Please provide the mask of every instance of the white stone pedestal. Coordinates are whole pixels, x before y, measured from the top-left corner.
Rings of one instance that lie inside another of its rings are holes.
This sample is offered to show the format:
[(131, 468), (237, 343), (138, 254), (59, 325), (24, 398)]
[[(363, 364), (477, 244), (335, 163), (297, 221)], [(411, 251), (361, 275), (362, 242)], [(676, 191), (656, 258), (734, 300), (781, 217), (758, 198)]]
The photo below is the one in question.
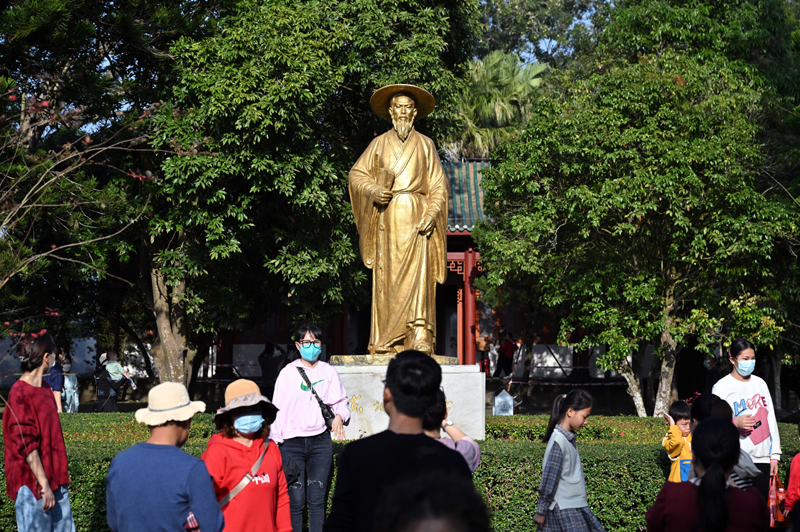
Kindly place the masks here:
[[(389, 419), (383, 408), (383, 380), (386, 374), (387, 365), (362, 365), (340, 366), (333, 366), (338, 373), (346, 390), (350, 405), (351, 417), (349, 425), (345, 427), (346, 440), (356, 439), (384, 431), (388, 426)], [(448, 418), (469, 436), (476, 440), (483, 440), (485, 436), (485, 374), (476, 366), (442, 365), (442, 383), (448, 406)]]

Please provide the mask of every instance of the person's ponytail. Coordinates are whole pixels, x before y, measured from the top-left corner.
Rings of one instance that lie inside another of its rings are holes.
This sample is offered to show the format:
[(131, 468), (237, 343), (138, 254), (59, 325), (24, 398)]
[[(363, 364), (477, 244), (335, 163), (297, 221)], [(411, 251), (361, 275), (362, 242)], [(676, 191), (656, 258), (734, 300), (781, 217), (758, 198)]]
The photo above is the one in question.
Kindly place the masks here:
[(705, 468), (705, 473), (701, 479), (698, 488), (699, 519), (692, 532), (722, 532), (727, 528), (729, 517), (729, 510), (727, 506), (727, 475), (738, 461), (739, 455), (739, 435), (733, 424), (728, 419), (709, 418), (698, 425), (693, 434), (692, 449), (695, 461)]
[(543, 442), (548, 442), (557, 424), (565, 418), (567, 411), (571, 408), (576, 411), (592, 407), (592, 398), (590, 394), (584, 390), (580, 389), (575, 389), (567, 394), (559, 394), (554, 401), (551, 415), (547, 429), (542, 439)]
[(567, 394), (559, 394), (554, 401), (550, 419), (545, 433), (542, 439), (546, 444), (549, 440), (557, 423), (562, 419), (561, 413), (561, 407)]
[(698, 504), (700, 508), (700, 517), (694, 531), (721, 532), (726, 529), (728, 522), (728, 510), (726, 500), (726, 490), (727, 480), (725, 472), (718, 459), (710, 464), (701, 480), (698, 490)]

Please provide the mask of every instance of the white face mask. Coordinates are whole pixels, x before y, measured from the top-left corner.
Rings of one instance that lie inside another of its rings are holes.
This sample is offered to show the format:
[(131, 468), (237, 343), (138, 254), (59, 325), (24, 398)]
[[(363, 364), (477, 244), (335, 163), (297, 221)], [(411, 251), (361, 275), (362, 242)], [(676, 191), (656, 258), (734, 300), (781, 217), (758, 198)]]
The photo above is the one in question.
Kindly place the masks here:
[(70, 371), (71, 367), (71, 365), (69, 364), (62, 364), (62, 368), (65, 373), (67, 373)]

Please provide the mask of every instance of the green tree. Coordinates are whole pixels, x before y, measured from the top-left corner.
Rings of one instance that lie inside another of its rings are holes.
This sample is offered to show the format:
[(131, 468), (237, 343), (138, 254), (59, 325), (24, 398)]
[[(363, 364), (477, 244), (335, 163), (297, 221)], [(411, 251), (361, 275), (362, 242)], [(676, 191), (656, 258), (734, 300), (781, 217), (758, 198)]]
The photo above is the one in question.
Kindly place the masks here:
[[(113, 317), (119, 321), (121, 301), (108, 296), (121, 293), (118, 287), (107, 290), (111, 281), (135, 287), (138, 268), (131, 273), (124, 263), (136, 258), (136, 243), (144, 233), (136, 222), (148, 208), (148, 193), (139, 189), (138, 180), (151, 177), (152, 149), (143, 143), (143, 121), (163, 95), (172, 61), (167, 48), (182, 35), (202, 36), (214, 31), (221, 2), (166, 2), (142, 0), (123, 2), (14, 0), (0, 8), (0, 75), (6, 75), (14, 89), (0, 103), (2, 141), (0, 194), (5, 231), (0, 259), (0, 295), (6, 317), (17, 333), (32, 327), (55, 327), (66, 340), (73, 333), (103, 339)], [(137, 311), (137, 324), (123, 319), (126, 332), (148, 327)], [(94, 302), (87, 301), (90, 294), (99, 296)], [(45, 307), (64, 309), (55, 314)], [(113, 343), (121, 343), (118, 333)]]
[(462, 158), (488, 158), (492, 150), (502, 142), (511, 138), (524, 128), (542, 80), (541, 75), (547, 70), (547, 66), (542, 64), (522, 64), (516, 54), (494, 51), (481, 60), (475, 60), (471, 64), (464, 89), (459, 98), (459, 112), (463, 126), (460, 136), (444, 146), (449, 158), (456, 160)]
[[(170, 51), (177, 58), (173, 96), (156, 123), (160, 133), (152, 139), (155, 148), (175, 151), (174, 156), (164, 158), (156, 180), (147, 184), (151, 193), (158, 196), (142, 251), (162, 350), (155, 357), (162, 379), (186, 380), (196, 352), (196, 334), (224, 325), (240, 326), (254, 312), (253, 294), (266, 294), (262, 307), (291, 307), (297, 318), (322, 319), (365, 294), (366, 276), (358, 258), (355, 231), (347, 194), (347, 170), (374, 135), (390, 127), (372, 114), (367, 103), (373, 91), (388, 82), (420, 83), (437, 97), (437, 112), (418, 126), (435, 139), (445, 135), (456, 114), (456, 98), (475, 35), (476, 6), (469, 1), (445, 2), (410, 1), (401, 4), (374, 0), (327, 2), (244, 0), (227, 13), (219, 33), (204, 39), (181, 39)], [(253, 282), (241, 292), (235, 281), (242, 275)]]
[(484, 27), (477, 50), (478, 57), (482, 57), (493, 51), (518, 54), (526, 59), (533, 59), (553, 67), (563, 67), (578, 55), (584, 54), (594, 46), (594, 38), (600, 30), (603, 19), (600, 15), (606, 12), (612, 3), (604, 0), (572, 0), (561, 2), (543, 2), (531, 0), (486, 0), (481, 2), (481, 21)]
[(780, 330), (775, 301), (770, 305), (765, 286), (778, 284), (770, 269), (770, 258), (798, 229), (798, 214), (784, 196), (765, 195), (756, 187), (764, 156), (759, 146), (760, 125), (753, 118), (760, 113), (761, 94), (751, 86), (747, 77), (723, 58), (703, 60), (667, 53), (572, 83), (561, 97), (540, 99), (524, 134), (515, 142), (503, 145), (495, 155), (497, 164), (485, 178), (487, 212), (494, 222), (478, 233), (482, 256), (488, 264), (488, 285), (524, 289), (525, 285), (534, 284), (544, 304), (566, 312), (559, 341), (566, 341), (571, 331), (584, 326), (589, 332), (578, 347), (604, 344), (609, 347), (598, 363), (618, 369), (626, 379), (640, 416), (645, 414), (638, 375), (627, 357), (643, 343), (655, 343), (662, 358), (655, 412), (667, 411), (676, 355), (687, 336), (703, 332), (708, 342), (720, 340), (722, 326), (747, 333), (759, 344), (774, 342)]

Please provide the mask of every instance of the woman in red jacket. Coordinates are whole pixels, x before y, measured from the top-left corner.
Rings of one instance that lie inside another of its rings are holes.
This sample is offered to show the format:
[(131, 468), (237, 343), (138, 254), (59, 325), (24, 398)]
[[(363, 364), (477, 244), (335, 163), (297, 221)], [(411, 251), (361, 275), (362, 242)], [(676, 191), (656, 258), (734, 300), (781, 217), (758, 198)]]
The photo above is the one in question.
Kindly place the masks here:
[(19, 343), (18, 350), (23, 375), (11, 388), (3, 415), (3, 432), (6, 484), (7, 495), (15, 502), (18, 529), (22, 531), (30, 530), (60, 532), (75, 532), (68, 490), (67, 456), (55, 399), (50, 387), (42, 381), (42, 374), (55, 363), (56, 346), (53, 337), (45, 332), (36, 336), (31, 335)]
[[(268, 440), (269, 428), (278, 410), (260, 391), (256, 383), (245, 379), (241, 379), (231, 383), (225, 390), (225, 406), (217, 411), (215, 421), (220, 432), (212, 436), (202, 457), (213, 480), (215, 491), (225, 519), (225, 532), (291, 532), (290, 504), (280, 451), (275, 443)], [(245, 480), (249, 472), (252, 480)]]

